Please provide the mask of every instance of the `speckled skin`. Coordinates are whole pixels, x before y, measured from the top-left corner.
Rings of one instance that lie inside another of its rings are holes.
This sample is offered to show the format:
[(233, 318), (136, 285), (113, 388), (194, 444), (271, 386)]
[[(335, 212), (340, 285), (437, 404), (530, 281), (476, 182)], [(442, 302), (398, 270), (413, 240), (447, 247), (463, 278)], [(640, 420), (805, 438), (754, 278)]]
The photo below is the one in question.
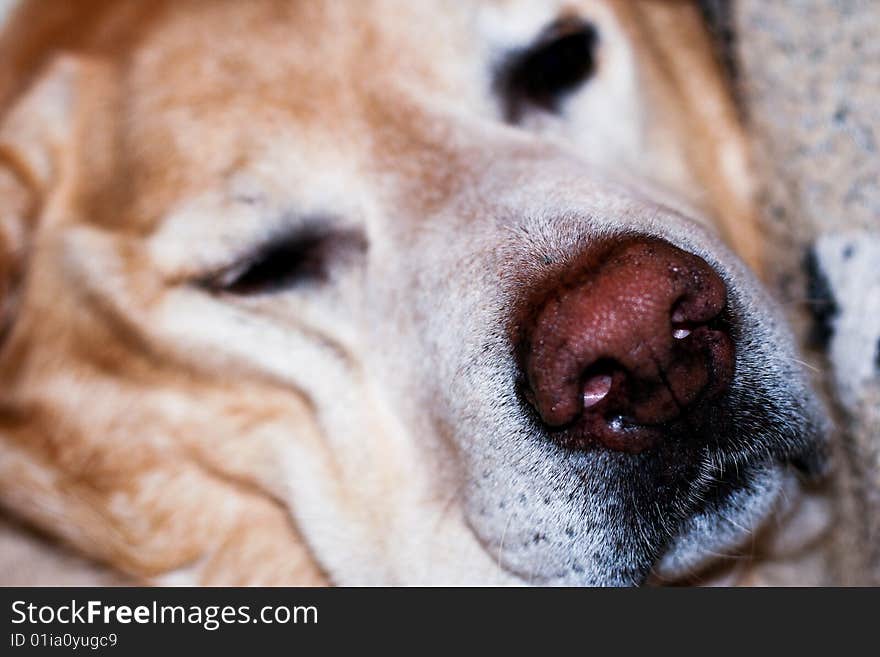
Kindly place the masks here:
[[(770, 279), (801, 327), (806, 327), (802, 314), (804, 289), (799, 265), (805, 249), (816, 237), (853, 231), (853, 244), (876, 239), (880, 228), (880, 34), (880, 3), (870, 0), (736, 0), (730, 17), (737, 36), (735, 44), (739, 90), (756, 146), (756, 162), (763, 186), (764, 219), (771, 242)], [(835, 582), (864, 584), (880, 582), (880, 394), (880, 374), (871, 381), (860, 381), (856, 399), (841, 404), (838, 481), (839, 528), (832, 550)], [(813, 353), (821, 381), (828, 387), (837, 364)], [(870, 280), (865, 274), (850, 267), (845, 275)], [(835, 371), (837, 380), (848, 375), (845, 371)], [(830, 395), (838, 402), (842, 399), (833, 390)], [(838, 266), (829, 261), (821, 264), (825, 267)]]

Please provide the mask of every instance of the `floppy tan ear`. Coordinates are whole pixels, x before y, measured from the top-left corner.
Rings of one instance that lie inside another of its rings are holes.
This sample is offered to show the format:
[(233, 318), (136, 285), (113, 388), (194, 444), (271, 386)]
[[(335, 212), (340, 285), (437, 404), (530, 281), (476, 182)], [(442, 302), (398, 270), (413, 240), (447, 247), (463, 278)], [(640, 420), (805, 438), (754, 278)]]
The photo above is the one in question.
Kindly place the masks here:
[(60, 187), (63, 179), (64, 154), (70, 143), (75, 122), (76, 86), (82, 75), (83, 63), (70, 57), (62, 57), (51, 64), (33, 85), (7, 108), (0, 107), (0, 347), (11, 328), (27, 268), (28, 255), (34, 234), (38, 226), (40, 213), (53, 191)]
[(731, 83), (718, 58), (706, 25), (695, 2), (647, 2), (642, 3), (620, 3), (630, 12), (631, 24), (638, 26), (640, 33), (632, 37), (650, 45), (652, 65), (657, 66), (665, 81), (665, 90), (677, 97), (676, 115), (663, 118), (669, 126), (677, 126), (678, 133), (685, 136), (684, 156), (697, 187), (704, 191), (703, 208), (711, 212), (724, 239), (759, 276), (765, 268), (765, 241), (760, 228), (750, 140), (736, 104)]
[[(112, 441), (108, 422), (82, 419), (60, 407), (45, 393), (57, 373), (60, 380), (76, 370), (77, 361), (62, 349), (47, 363), (31, 357), (56, 336), (33, 330), (50, 325), (63, 334), (65, 316), (54, 316), (44, 308), (53, 301), (42, 284), (53, 281), (44, 271), (45, 249), (62, 223), (76, 223), (107, 201), (88, 196), (112, 180), (117, 89), (112, 62), (70, 55), (59, 57), (44, 68), (35, 82), (7, 107), (0, 106), (0, 318), (6, 336), (0, 335), (0, 509), (81, 553), (140, 579), (159, 577), (169, 571), (202, 583), (316, 584), (327, 581), (292, 522), (288, 510), (269, 496), (214, 475), (212, 470), (152, 444), (148, 435), (124, 444)], [(61, 395), (82, 395), (91, 381), (84, 375)], [(106, 391), (102, 404), (111, 405), (119, 398)]]

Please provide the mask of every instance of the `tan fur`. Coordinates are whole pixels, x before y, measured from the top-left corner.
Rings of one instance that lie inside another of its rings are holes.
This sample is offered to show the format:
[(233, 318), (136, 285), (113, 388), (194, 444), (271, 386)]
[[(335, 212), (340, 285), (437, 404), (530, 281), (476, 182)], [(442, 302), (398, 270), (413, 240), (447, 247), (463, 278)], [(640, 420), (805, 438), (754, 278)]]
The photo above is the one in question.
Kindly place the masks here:
[[(318, 546), (306, 544), (289, 503), (289, 483), (279, 459), (291, 433), (299, 445), (313, 445), (319, 476), (343, 481), (352, 473), (325, 444), (325, 426), (307, 391), (285, 384), (234, 356), (196, 352), (160, 326), (170, 289), (210, 263), (171, 258), (158, 267), (147, 245), (173, 229), (210, 240), (206, 226), (164, 224), (174, 207), (253, 165), (252, 152), (294, 142), (314, 167), (350, 168), (352, 180), (395, 180), (383, 193), (400, 201), (409, 217), (427, 216), (459, 193), (479, 171), (481, 143), (470, 147), (451, 137), (422, 92), (427, 89), (440, 98), (469, 94), (461, 79), (442, 65), (447, 52), (475, 48), (454, 25), (443, 34), (461, 34), (461, 42), (432, 41), (423, 29), (434, 21), (460, 21), (461, 13), (427, 8), (427, 3), (349, 2), (150, 2), (118, 0), (27, 2), (13, 15), (0, 43), (0, 319), (10, 328), (0, 348), (0, 503), (8, 512), (95, 560), (143, 581), (215, 584), (319, 584), (327, 582)], [(742, 129), (694, 6), (683, 2), (610, 0), (599, 4), (623, 26), (633, 50), (648, 108), (643, 169), (638, 175), (711, 217), (731, 245), (754, 267), (761, 266)], [(377, 487), (393, 499), (408, 469), (389, 449), (364, 457), (363, 471), (389, 470)], [(363, 427), (394, 442), (398, 431), (378, 401), (364, 412)], [(356, 338), (326, 338), (339, 359), (358, 359)], [(379, 536), (392, 520), (376, 510), (361, 521)]]

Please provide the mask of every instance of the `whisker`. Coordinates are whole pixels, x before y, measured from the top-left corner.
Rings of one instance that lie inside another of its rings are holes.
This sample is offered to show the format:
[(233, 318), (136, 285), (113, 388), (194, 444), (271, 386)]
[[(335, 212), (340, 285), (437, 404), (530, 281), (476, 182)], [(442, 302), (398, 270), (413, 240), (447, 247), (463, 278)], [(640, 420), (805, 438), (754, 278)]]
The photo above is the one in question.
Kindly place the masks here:
[(792, 359), (797, 363), (817, 373), (823, 373), (820, 368), (802, 360), (796, 358)]

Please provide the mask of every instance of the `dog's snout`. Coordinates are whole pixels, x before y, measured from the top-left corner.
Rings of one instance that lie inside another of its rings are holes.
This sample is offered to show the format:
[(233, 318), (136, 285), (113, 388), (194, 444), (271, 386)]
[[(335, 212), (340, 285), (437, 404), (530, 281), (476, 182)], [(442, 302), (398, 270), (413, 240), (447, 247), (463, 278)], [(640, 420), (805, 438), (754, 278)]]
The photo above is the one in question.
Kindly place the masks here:
[(524, 335), (523, 358), (526, 396), (552, 434), (569, 447), (603, 446), (615, 450), (638, 452), (664, 439), (672, 422), (699, 423), (694, 408), (724, 392), (733, 376), (734, 345), (721, 320), (726, 301), (726, 286), (717, 273), (703, 260), (662, 241), (639, 239), (613, 245), (596, 263), (555, 286), (534, 305), (533, 318)]

